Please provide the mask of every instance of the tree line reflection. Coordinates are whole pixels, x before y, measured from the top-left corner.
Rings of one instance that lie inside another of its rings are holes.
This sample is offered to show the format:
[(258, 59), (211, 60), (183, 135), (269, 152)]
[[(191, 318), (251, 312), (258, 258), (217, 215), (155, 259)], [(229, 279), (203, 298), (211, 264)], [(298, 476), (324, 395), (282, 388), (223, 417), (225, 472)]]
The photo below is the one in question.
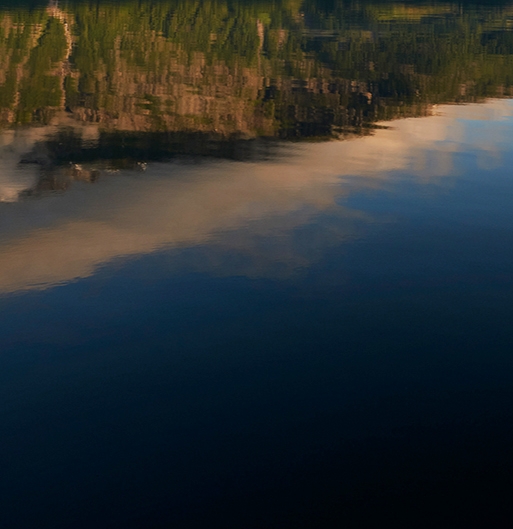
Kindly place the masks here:
[[(230, 157), (233, 149), (225, 143), (256, 138), (318, 139), (370, 133), (378, 121), (428, 114), (433, 103), (480, 101), (485, 97), (510, 96), (513, 82), (513, 33), (507, 31), (513, 20), (513, 5), (479, 7), (448, 3), (433, 6), (413, 3), (294, 0), (242, 2), (223, 0), (167, 0), (140, 2), (60, 2), (38, 7), (4, 8), (0, 13), (0, 122), (5, 128), (21, 124), (95, 124), (97, 146), (86, 155), (103, 157), (102, 150), (117, 145), (121, 149), (165, 154), (193, 151)], [(77, 142), (76, 131), (69, 138), (59, 155), (65, 157)]]

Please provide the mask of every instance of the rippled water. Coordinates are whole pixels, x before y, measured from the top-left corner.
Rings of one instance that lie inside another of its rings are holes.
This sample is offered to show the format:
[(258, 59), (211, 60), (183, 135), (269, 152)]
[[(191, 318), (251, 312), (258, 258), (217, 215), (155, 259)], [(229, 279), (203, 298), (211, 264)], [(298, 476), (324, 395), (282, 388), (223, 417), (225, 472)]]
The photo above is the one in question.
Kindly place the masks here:
[(431, 2), (165, 1), (0, 3), (0, 526), (8, 528), (220, 527), (224, 528), (405, 527), (509, 527), (513, 487), (513, 302), (513, 99), (513, 4)]

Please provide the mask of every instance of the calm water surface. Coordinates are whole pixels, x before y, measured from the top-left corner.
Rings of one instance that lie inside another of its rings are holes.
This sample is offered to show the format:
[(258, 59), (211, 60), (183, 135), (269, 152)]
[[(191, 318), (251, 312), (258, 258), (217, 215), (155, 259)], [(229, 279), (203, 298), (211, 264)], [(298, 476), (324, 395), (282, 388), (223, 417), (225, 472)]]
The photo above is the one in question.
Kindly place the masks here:
[(248, 1), (116, 1), (0, 4), (0, 526), (7, 528), (160, 528), (467, 527), (478, 519), (482, 527), (511, 527), (513, 483), (513, 177), (513, 3)]

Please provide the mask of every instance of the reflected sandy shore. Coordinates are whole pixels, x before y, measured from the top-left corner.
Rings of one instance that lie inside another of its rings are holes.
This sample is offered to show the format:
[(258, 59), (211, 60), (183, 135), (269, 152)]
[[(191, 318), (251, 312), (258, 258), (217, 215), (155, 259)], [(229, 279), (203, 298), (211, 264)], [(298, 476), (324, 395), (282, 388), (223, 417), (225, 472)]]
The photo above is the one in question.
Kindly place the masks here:
[[(486, 131), (487, 121), (494, 124), (488, 132), (502, 133), (496, 122), (512, 117), (513, 104), (506, 100), (494, 100), (482, 105), (437, 107), (435, 116), (387, 123), (391, 128), (377, 130), (374, 135), (343, 142), (316, 143), (284, 146), (283, 154), (275, 160), (257, 163), (215, 162), (198, 165), (166, 164), (150, 164), (144, 173), (127, 171), (104, 178), (94, 185), (75, 185), (65, 193), (0, 205), (1, 238), (0, 247), (0, 291), (4, 293), (36, 288), (45, 288), (92, 275), (98, 267), (115, 259), (149, 253), (161, 248), (186, 247), (209, 243), (222, 245), (224, 234), (244, 228), (246, 240), (237, 242), (238, 252), (251, 243), (251, 234), (270, 234), (284, 237), (322, 212), (334, 211), (348, 218), (359, 213), (344, 211), (335, 201), (362, 189), (382, 187), (399, 172), (406, 171), (420, 180), (459, 174), (453, 154), (467, 150), (481, 151), (484, 157), (492, 158), (499, 155), (487, 146), (497, 142), (498, 138), (472, 133), (476, 119)], [(3, 196), (13, 201), (21, 188), (30, 184), (32, 167), (20, 180), (15, 157), (39, 138), (34, 131), (26, 131), (27, 136), (3, 137), (4, 155), (2, 159), (0, 187)], [(340, 237), (350, 236), (350, 222), (346, 228), (342, 218)], [(289, 250), (285, 259), (294, 260)]]

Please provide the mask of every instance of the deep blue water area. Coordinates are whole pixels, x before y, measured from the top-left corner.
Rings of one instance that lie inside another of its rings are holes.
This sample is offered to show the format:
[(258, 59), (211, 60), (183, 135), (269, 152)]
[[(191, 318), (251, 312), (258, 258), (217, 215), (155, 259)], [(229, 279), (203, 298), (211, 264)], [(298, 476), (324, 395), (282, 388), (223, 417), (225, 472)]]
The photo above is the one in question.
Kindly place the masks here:
[[(7, 486), (2, 498), (9, 503), (7, 526), (37, 526), (39, 519), (49, 519), (53, 527), (200, 525), (221, 519), (220, 526), (279, 527), (337, 523), (341, 520), (356, 526), (380, 514), (405, 522), (419, 516), (456, 524), (454, 505), (459, 516), (485, 513), (492, 520), (509, 508), (512, 464), (511, 301), (513, 292), (510, 197), (511, 185), (503, 170), (481, 171), (437, 194), (425, 196), (404, 175), (388, 190), (353, 196), (345, 205), (381, 216), (393, 211), (394, 221), (367, 225), (364, 237), (330, 246), (316, 263), (290, 278), (245, 277), (222, 266), (231, 256), (220, 256), (215, 266), (209, 266), (216, 247), (164, 250), (103, 266), (93, 276), (48, 289), (9, 295), (2, 300), (2, 467)], [(326, 215), (314, 219), (325, 227), (341, 221)]]

